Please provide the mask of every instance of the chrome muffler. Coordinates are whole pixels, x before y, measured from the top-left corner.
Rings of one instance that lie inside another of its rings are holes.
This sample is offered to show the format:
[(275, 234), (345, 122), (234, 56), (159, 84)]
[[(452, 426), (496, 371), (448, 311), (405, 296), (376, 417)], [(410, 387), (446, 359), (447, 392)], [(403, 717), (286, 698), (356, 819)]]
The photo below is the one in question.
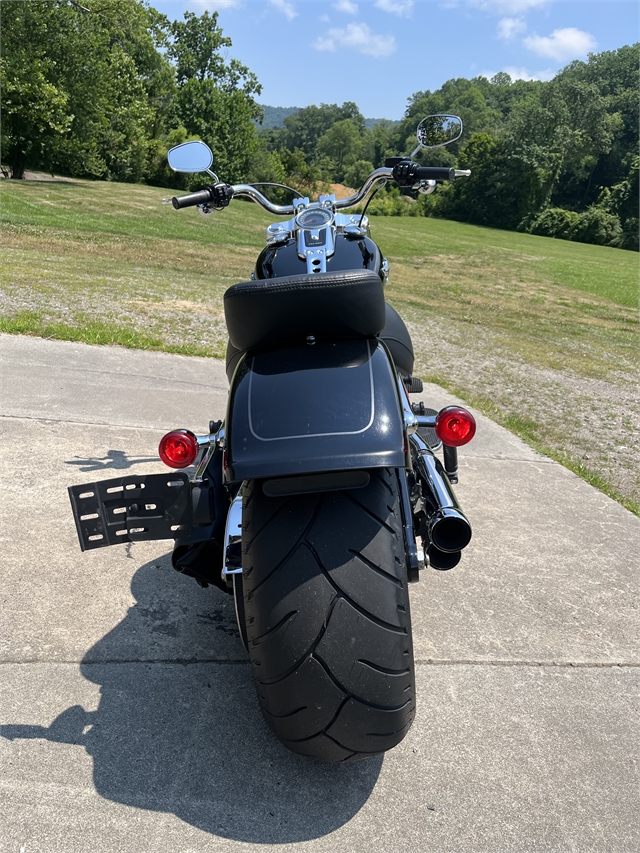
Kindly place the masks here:
[(435, 568), (443, 570), (452, 568), (459, 562), (461, 550), (467, 546), (471, 539), (472, 534), (471, 525), (461, 509), (443, 466), (417, 431), (409, 436), (415, 471), (423, 488), (423, 495), (434, 509), (429, 513), (429, 508), (425, 506), (426, 519), (424, 532), (428, 537), (429, 543), (427, 549), (431, 565)]

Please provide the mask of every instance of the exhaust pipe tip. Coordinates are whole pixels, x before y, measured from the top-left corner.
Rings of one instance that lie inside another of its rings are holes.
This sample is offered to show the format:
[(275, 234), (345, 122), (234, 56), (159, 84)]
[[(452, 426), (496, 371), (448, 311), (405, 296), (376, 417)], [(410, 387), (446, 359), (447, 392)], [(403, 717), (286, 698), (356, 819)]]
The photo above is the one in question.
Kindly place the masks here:
[(430, 542), (441, 552), (452, 553), (459, 552), (469, 544), (472, 534), (471, 527), (465, 516), (457, 510), (449, 507), (441, 507), (430, 518), (428, 524)]
[(430, 545), (427, 552), (430, 564), (433, 569), (440, 571), (447, 571), (453, 568), (460, 562), (461, 556), (461, 551), (449, 552), (442, 552), (432, 545)]

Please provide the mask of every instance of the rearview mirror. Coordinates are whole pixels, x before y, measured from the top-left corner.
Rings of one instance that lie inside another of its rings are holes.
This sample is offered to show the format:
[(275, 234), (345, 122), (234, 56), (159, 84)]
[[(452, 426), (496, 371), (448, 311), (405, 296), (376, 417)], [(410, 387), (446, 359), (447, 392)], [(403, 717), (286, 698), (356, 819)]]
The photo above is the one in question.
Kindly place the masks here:
[(457, 140), (461, 136), (463, 128), (462, 120), (458, 116), (446, 114), (429, 115), (423, 119), (418, 126), (417, 131), (417, 139), (421, 147), (430, 148), (440, 147), (451, 143)]
[(184, 143), (173, 148), (168, 153), (167, 158), (171, 169), (177, 172), (193, 173), (206, 171), (210, 168), (213, 158), (212, 152), (206, 144), (200, 141), (192, 141)]

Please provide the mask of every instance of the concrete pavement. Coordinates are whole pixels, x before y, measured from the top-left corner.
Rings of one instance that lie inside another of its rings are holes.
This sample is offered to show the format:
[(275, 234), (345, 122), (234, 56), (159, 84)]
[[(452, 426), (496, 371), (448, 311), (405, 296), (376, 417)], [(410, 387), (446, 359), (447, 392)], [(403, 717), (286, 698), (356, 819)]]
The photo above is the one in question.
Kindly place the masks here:
[[(253, 851), (268, 843), (277, 850), (466, 852), (639, 851), (637, 824), (637, 580), (640, 520), (482, 416), (476, 440), (461, 453), (461, 480), (457, 492), (475, 531), (461, 564), (450, 573), (426, 572), (411, 596), (418, 688), (418, 712), (413, 728), (403, 743), (385, 757), (346, 767), (319, 766), (286, 752), (261, 721), (229, 597), (214, 589), (202, 590), (170, 569), (168, 542), (141, 543), (80, 554), (65, 486), (130, 473), (166, 471), (155, 455), (158, 439), (170, 427), (184, 426), (203, 432), (210, 418), (223, 416), (227, 385), (222, 363), (209, 360), (0, 335), (2, 366), (2, 542), (0, 671), (0, 851)], [(455, 400), (441, 389), (428, 385), (422, 398), (436, 409)]]

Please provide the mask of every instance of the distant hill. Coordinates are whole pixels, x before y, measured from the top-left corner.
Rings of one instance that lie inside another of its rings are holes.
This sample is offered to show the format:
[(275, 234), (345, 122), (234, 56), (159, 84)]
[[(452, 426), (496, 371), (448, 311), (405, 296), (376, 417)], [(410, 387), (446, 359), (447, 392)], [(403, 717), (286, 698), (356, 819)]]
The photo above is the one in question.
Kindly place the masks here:
[[(277, 107), (261, 104), (260, 105), (264, 112), (264, 118), (261, 126), (264, 128), (278, 128), (284, 126), (284, 119), (289, 116), (295, 114), (300, 111), (301, 107)], [(386, 119), (374, 118), (366, 118), (365, 122), (366, 128), (372, 128), (379, 122)], [(395, 121), (392, 123), (397, 124), (400, 122)]]
[(365, 126), (371, 130), (377, 123), (384, 121), (391, 121), (392, 124), (400, 124), (400, 121), (396, 120), (390, 120), (379, 118), (365, 118)]
[(267, 128), (275, 128), (284, 126), (284, 119), (289, 116), (297, 113), (302, 108), (296, 107), (276, 107), (260, 104), (264, 112), (264, 117), (262, 127)]

